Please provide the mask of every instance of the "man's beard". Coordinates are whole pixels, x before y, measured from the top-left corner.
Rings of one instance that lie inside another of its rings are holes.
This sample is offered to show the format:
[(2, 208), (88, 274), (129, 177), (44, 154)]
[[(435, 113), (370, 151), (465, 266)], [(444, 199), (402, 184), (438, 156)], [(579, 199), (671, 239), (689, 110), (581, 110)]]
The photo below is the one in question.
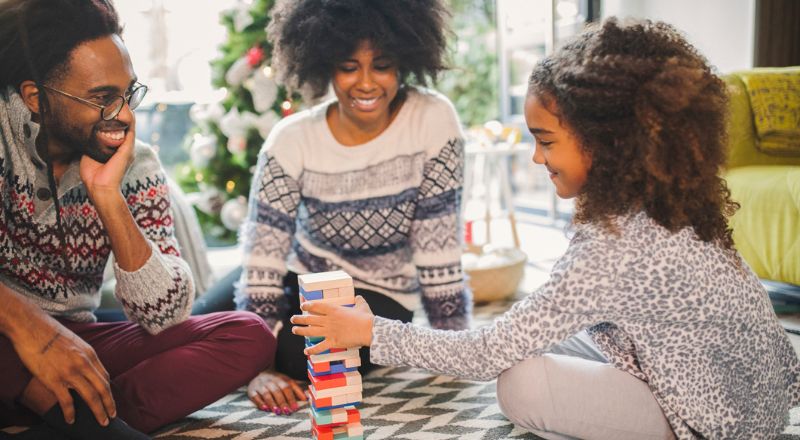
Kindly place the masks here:
[(103, 163), (107, 163), (116, 151), (115, 149), (107, 152), (108, 148), (104, 148), (97, 136), (97, 132), (103, 129), (125, 129), (128, 125), (116, 120), (106, 121), (102, 120), (93, 126), (88, 135), (81, 135), (83, 130), (68, 123), (66, 118), (57, 116), (48, 120), (49, 125), (48, 130), (51, 136), (67, 149), (64, 153), (67, 158), (71, 161), (80, 159), (81, 156), (86, 155), (98, 162)]

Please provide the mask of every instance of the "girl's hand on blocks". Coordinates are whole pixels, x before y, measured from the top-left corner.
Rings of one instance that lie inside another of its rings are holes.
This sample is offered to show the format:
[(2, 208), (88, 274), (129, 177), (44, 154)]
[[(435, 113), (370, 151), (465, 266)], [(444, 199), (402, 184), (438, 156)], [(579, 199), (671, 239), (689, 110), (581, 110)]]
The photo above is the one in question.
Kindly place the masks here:
[(305, 355), (318, 354), (331, 348), (345, 348), (367, 346), (371, 344), (374, 315), (364, 299), (360, 296), (355, 296), (355, 307), (349, 307), (327, 304), (322, 301), (307, 301), (299, 307), (309, 315), (296, 315), (291, 318), (293, 333), (300, 336), (324, 337), (323, 341), (304, 350)]
[(258, 408), (264, 411), (270, 411), (278, 415), (288, 415), (298, 410), (297, 400), (307, 400), (302, 388), (298, 385), (296, 381), (283, 374), (273, 371), (266, 370), (260, 373), (250, 381), (247, 390), (248, 397)]

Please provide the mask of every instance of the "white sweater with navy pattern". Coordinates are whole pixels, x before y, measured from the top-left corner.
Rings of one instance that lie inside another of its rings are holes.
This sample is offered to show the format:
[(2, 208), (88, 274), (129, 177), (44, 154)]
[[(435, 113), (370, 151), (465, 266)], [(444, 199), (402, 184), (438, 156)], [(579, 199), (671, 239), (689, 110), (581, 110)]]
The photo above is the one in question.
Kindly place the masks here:
[(256, 312), (272, 325), (282, 318), (285, 302), (282, 281), (288, 269), (300, 274), (341, 269), (353, 276), (355, 286), (385, 294), (411, 311), (418, 307), (420, 295), (430, 323), (436, 328), (459, 329), (468, 327), (471, 299), (465, 287), (460, 260), (461, 251), (460, 202), (463, 180), (463, 134), (452, 104), (439, 93), (423, 89), (410, 88), (404, 103), (388, 128), (372, 141), (353, 147), (343, 146), (334, 138), (326, 122), (326, 111), (333, 102), (327, 102), (284, 119), (271, 132), (260, 155), (251, 190), (248, 217), (239, 234), (244, 250), (244, 269), (236, 294), (237, 307)]
[(722, 249), (719, 245), (700, 241), (689, 227), (673, 234), (643, 213), (617, 219), (618, 236), (597, 225), (579, 225), (565, 255), (557, 261), (547, 282), (487, 327), (461, 332), (442, 332), (376, 317), (371, 348), (371, 362), (382, 365), (410, 365), (445, 374), (488, 380), (527, 358), (538, 356), (585, 328), (611, 364), (647, 383), (679, 439), (740, 439), (773, 438), (779, 436), (788, 420), (789, 409), (800, 404), (800, 363), (772, 308), (766, 291), (737, 252)]

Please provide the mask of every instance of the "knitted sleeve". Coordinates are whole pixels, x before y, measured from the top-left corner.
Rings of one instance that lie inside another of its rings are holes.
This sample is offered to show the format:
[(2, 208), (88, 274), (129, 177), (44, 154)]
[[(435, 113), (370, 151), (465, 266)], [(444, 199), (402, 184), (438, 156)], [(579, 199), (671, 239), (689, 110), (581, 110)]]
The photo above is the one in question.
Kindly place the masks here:
[(428, 160), (424, 168), (423, 180), (419, 190), (417, 206), (412, 224), (411, 241), (414, 262), (417, 268), (422, 294), (422, 302), (431, 326), (440, 329), (463, 329), (469, 327), (469, 318), (471, 311), (471, 295), (465, 288), (461, 264), (462, 242), (460, 210), (463, 181), (463, 169), (464, 155), (463, 140), (459, 135), (447, 140), (438, 154)]
[(166, 178), (155, 154), (150, 148), (139, 145), (136, 152), (136, 157), (122, 184), (122, 191), (134, 220), (144, 234), (152, 248), (151, 258), (137, 271), (128, 272), (114, 264), (116, 280), (115, 294), (130, 320), (138, 323), (150, 333), (155, 334), (186, 319), (190, 313), (194, 297), (193, 277), (187, 264), (180, 256), (174, 230)]
[(248, 216), (240, 232), (240, 241), (243, 245), (244, 258), (242, 276), (236, 290), (235, 300), (238, 309), (252, 311), (261, 316), (272, 329), (279, 320), (284, 307), (283, 278), (287, 273), (286, 260), (296, 227), (295, 218), (300, 199), (300, 189), (297, 181), (288, 174), (268, 149), (261, 152), (251, 189)]

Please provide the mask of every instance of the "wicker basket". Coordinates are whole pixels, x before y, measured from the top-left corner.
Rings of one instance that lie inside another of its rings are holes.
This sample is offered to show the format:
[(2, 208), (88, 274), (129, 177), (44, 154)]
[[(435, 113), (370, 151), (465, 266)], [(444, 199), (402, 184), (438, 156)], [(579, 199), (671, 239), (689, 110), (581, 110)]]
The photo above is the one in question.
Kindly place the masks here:
[(524, 274), (524, 268), (527, 257), (519, 248), (498, 248), (483, 254), (475, 254), (478, 258), (493, 254), (498, 254), (502, 253), (506, 264), (491, 265), (486, 267), (478, 267), (470, 269), (464, 268), (469, 278), (469, 283), (475, 304), (505, 299), (514, 295)]
[[(468, 245), (462, 258), (462, 264), (469, 279), (469, 283), (475, 303), (482, 303), (509, 298), (515, 294), (524, 274), (524, 268), (528, 256), (520, 249), (515, 220), (513, 214), (508, 216), (511, 224), (514, 247), (507, 247), (501, 248), (489, 246), (480, 246)], [(483, 259), (483, 263), (476, 266), (469, 264), (470, 260)], [(487, 221), (487, 234), (490, 221), (490, 217)], [(490, 236), (486, 236), (490, 241)]]

